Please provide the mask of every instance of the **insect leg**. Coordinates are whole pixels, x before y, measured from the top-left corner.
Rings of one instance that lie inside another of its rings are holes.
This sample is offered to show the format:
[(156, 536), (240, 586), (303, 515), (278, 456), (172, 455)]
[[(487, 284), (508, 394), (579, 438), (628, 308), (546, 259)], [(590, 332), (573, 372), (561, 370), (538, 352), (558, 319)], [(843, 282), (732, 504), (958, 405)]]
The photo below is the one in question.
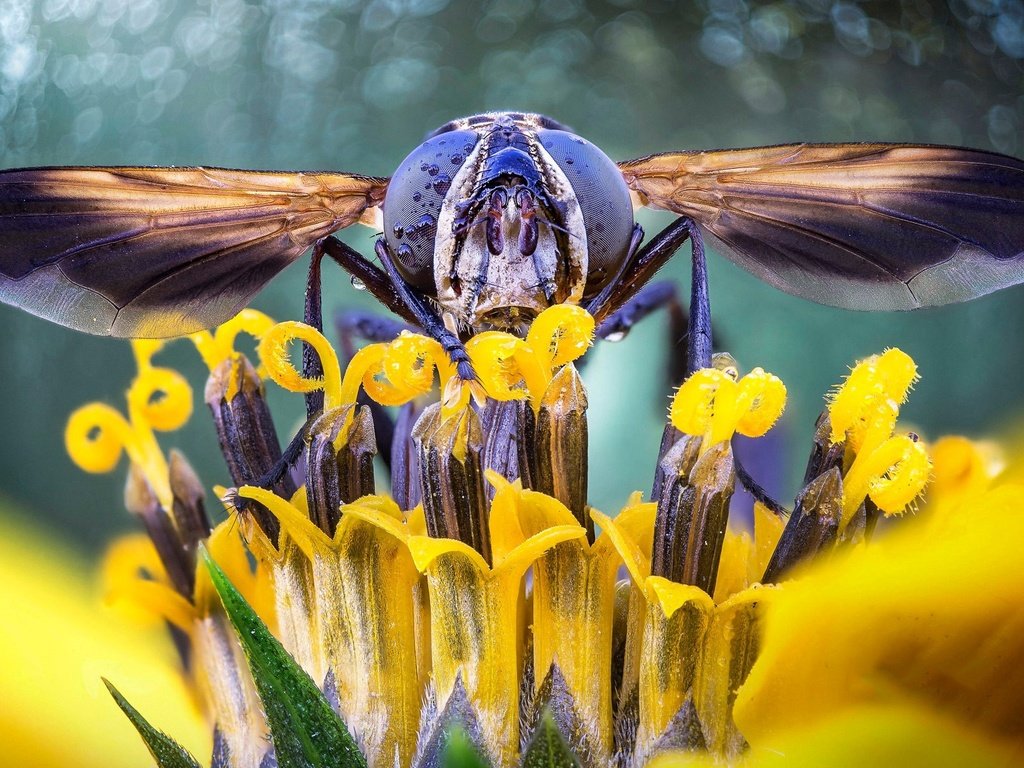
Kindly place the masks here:
[(388, 309), (414, 325), (420, 324), (412, 308), (405, 302), (398, 289), (386, 273), (361, 254), (334, 237), (328, 237), (319, 242), (325, 254), (329, 256), (356, 280), (360, 281), (373, 296)]
[[(306, 282), (304, 312), (304, 322), (322, 333), (323, 329), (322, 312), (322, 290), (321, 265), (324, 253), (322, 245), (319, 241), (313, 248)], [(322, 360), (310, 344), (303, 343), (303, 375), (307, 378), (323, 378)], [(307, 422), (323, 411), (324, 401), (324, 394), (322, 390), (314, 390), (305, 394)]]
[(425, 298), (411, 287), (398, 272), (384, 240), (379, 238), (375, 246), (375, 250), (389, 277), (399, 298), (414, 315), (414, 322), (422, 328), (425, 334), (438, 342), (457, 369), (458, 375), (464, 381), (476, 381), (476, 375), (465, 347), (456, 335), (447, 328), (435, 310), (429, 306)]

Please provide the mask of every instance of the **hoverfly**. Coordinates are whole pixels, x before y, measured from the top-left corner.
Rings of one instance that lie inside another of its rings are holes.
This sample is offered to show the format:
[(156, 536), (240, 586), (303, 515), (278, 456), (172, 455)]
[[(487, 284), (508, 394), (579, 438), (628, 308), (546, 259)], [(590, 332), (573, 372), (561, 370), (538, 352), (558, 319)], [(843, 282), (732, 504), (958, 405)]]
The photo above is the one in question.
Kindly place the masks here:
[[(402, 162), (391, 179), (328, 172), (295, 173), (196, 168), (109, 167), (16, 169), (0, 172), (0, 299), (57, 323), (91, 333), (128, 337), (166, 337), (211, 327), (235, 315), (273, 276), (311, 247), (334, 258), (388, 307), (442, 342), (464, 376), (473, 376), (461, 342), (484, 328), (519, 330), (547, 305), (567, 302), (585, 306), (600, 322), (627, 304), (685, 241), (707, 233), (726, 256), (775, 287), (819, 303), (855, 309), (902, 310), (963, 301), (1024, 281), (1024, 161), (990, 152), (953, 147), (888, 144), (797, 144), (748, 149), (663, 153), (615, 164), (596, 146), (541, 115), (499, 111), (455, 120), (436, 130)], [(357, 222), (384, 229), (375, 249), (381, 268), (330, 235)], [(634, 217), (634, 203), (669, 210), (681, 217), (646, 244)]]

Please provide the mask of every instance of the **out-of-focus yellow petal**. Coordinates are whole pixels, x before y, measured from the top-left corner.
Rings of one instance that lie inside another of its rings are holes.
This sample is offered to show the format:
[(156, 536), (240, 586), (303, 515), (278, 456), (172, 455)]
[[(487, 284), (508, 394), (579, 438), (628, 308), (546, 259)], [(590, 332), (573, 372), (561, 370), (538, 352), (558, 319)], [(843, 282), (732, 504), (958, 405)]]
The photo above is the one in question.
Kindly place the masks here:
[(778, 590), (767, 618), (762, 653), (736, 701), (735, 720), (752, 745), (770, 744), (780, 732), (813, 725), (848, 709), (868, 705), (890, 705), (912, 697), (966, 726), (1024, 746), (1024, 712), (1019, 705), (1024, 683), (1024, 564), (1019, 545), (1024, 539), (1024, 489), (1010, 485), (978, 497), (947, 516), (945, 526), (910, 525), (890, 536), (804, 572), (803, 577)]
[[(860, 768), (867, 766), (927, 766), (931, 768), (1004, 768), (1021, 763), (1021, 753), (992, 743), (967, 730), (954, 720), (938, 716), (926, 707), (908, 705), (898, 706), (857, 708), (823, 720), (810, 726), (779, 734), (770, 744), (754, 746), (740, 757), (727, 763), (740, 768)], [(648, 768), (711, 768), (722, 765), (722, 760), (707, 753), (669, 752), (659, 755), (648, 764)]]
[(0, 738), (5, 764), (27, 768), (70, 766), (77, 768), (124, 768), (152, 764), (143, 742), (103, 687), (100, 677), (108, 677), (147, 719), (176, 738), (202, 760), (210, 753), (210, 733), (181, 677), (176, 656), (164, 632), (140, 627), (134, 622), (102, 608), (88, 569), (57, 541), (0, 515), (0, 582), (5, 586), (0, 608), (0, 656), (5, 667), (0, 679)]

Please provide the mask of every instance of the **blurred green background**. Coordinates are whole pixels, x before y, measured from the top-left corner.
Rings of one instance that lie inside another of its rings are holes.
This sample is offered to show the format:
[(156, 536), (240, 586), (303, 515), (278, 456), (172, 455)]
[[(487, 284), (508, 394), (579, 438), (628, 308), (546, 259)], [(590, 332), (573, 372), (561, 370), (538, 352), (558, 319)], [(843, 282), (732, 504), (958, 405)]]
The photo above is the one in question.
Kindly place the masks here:
[[(147, 164), (343, 170), (387, 176), (428, 131), (456, 116), (497, 109), (541, 111), (567, 124), (618, 160), (673, 149), (749, 146), (798, 141), (895, 141), (964, 144), (1019, 155), (1024, 152), (1024, 4), (1019, 0), (911, 0), (876, 2), (706, 0), (694, 2), (496, 0), (480, 4), (429, 0), (340, 1), (0, 0), (0, 165)], [(929, 437), (945, 432), (999, 433), (1018, 412), (1024, 392), (1023, 289), (1005, 291), (971, 304), (907, 314), (865, 314), (821, 307), (788, 297), (714, 256), (711, 271), (713, 310), (722, 344), (748, 368), (758, 364), (782, 377), (790, 389), (790, 408), (772, 444), (781, 493), (790, 499), (822, 396), (857, 358), (896, 344), (917, 358), (923, 378), (903, 414)], [(0, 305), (0, 494), (88, 550), (98, 550), (114, 530), (134, 527), (120, 502), (125, 467), (110, 475), (88, 477), (71, 465), (63, 449), (63, 424), (74, 407), (97, 398), (123, 408), (123, 393), (134, 371), (127, 342), (79, 335)], [(635, 330), (623, 343), (602, 345), (585, 373), (591, 391), (591, 497), (597, 507), (614, 510), (633, 488), (648, 489), (668, 392), (661, 369), (666, 336), (661, 318)], [(161, 441), (185, 449), (207, 484), (228, 481), (201, 398), (204, 368), (190, 345), (182, 343), (161, 358), (186, 372), (197, 386), (197, 415), (187, 428)], [(303, 260), (259, 296), (256, 306), (279, 319), (301, 317)], [(326, 309), (372, 305), (335, 270), (326, 272)], [(280, 427), (292, 428), (301, 414), (300, 398), (273, 391)], [(358, 226), (343, 237), (368, 254), (374, 234)], [(670, 218), (644, 214), (640, 221), (651, 234)], [(665, 271), (686, 282), (685, 258)]]

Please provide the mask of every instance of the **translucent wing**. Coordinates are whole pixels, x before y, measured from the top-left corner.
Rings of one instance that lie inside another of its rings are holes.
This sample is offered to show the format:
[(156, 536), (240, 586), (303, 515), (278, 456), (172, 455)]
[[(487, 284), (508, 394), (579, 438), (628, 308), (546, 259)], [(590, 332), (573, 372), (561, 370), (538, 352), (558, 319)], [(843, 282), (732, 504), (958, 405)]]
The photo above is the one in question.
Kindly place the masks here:
[(167, 337), (206, 328), (230, 318), (275, 275), (317, 240), (357, 221), (383, 200), (387, 180), (336, 173), (288, 173), (201, 168), (112, 167), (108, 168), (43, 168), (0, 171), (0, 299), (63, 325), (96, 334), (135, 337)]
[(717, 241), (726, 256), (762, 279), (787, 292), (825, 304), (853, 309), (898, 310), (963, 301), (1024, 281), (1024, 161), (984, 151), (948, 147), (877, 144), (816, 145), (800, 144), (751, 149), (661, 154), (619, 164), (627, 182), (645, 204), (690, 216)]

